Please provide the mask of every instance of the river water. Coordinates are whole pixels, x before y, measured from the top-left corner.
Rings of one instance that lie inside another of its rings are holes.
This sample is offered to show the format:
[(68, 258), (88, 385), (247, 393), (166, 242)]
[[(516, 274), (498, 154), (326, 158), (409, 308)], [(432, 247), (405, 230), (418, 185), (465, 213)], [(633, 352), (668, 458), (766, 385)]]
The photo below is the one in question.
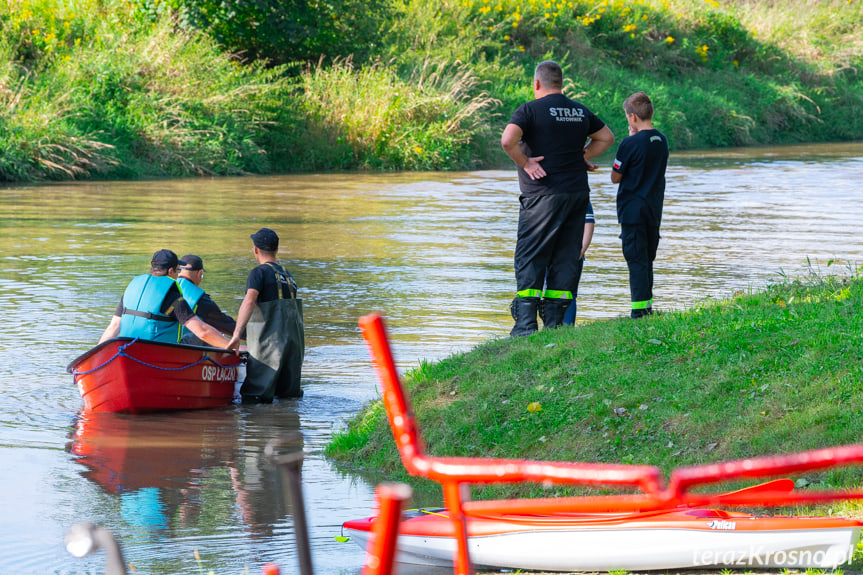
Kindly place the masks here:
[[(0, 188), (0, 571), (0, 575), (101, 573), (105, 559), (101, 553), (78, 560), (64, 551), (63, 536), (72, 524), (87, 520), (109, 528), (118, 538), (136, 573), (260, 573), (264, 562), (278, 563), (286, 574), (297, 568), (291, 509), (285, 503), (277, 470), (262, 453), (268, 440), (299, 430), (304, 441), (303, 485), (317, 574), (356, 574), (360, 571), (364, 552), (353, 544), (334, 541), (342, 521), (371, 514), (373, 484), (334, 468), (320, 453), (331, 435), (376, 394), (374, 374), (355, 322), (359, 316), (378, 309), (387, 315), (400, 367), (410, 369), (420, 360), (444, 357), (510, 331), (508, 307), (514, 288), (512, 265), (518, 193), (514, 170), (454, 173), (310, 175), (285, 177), (56, 184)], [(307, 353), (303, 371), (305, 398), (266, 406), (238, 406), (198, 412), (137, 416), (87, 414), (65, 365), (97, 342), (129, 278), (147, 270), (150, 254), (163, 247), (204, 257), (204, 286), (224, 309), (235, 315), (253, 259), (249, 234), (266, 225), (281, 235), (280, 259), (297, 279), (305, 307)], [(684, 309), (708, 298), (721, 298), (792, 275), (846, 273), (863, 265), (861, 182), (863, 178), (863, 143), (674, 154), (669, 169), (662, 239), (656, 264), (655, 309)], [(608, 168), (590, 177), (598, 224), (579, 292), (579, 322), (628, 315), (627, 271), (622, 258)]]

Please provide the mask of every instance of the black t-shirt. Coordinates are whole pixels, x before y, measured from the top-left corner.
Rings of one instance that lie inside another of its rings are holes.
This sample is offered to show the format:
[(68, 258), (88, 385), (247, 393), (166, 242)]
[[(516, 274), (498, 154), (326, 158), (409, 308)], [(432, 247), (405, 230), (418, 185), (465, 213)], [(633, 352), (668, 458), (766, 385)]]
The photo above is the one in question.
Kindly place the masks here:
[[(169, 289), (160, 307), (160, 313), (176, 319), (182, 326), (195, 314), (183, 298), (178, 287), (175, 282)], [(124, 307), (122, 295), (121, 299), (114, 313), (115, 316), (122, 317)]]
[(257, 301), (262, 303), (279, 299), (279, 292), (282, 282), (279, 281), (279, 274), (283, 274), (289, 284), (283, 290), (283, 298), (289, 298), (296, 295), (296, 285), (289, 273), (278, 264), (273, 262), (268, 262), (258, 266), (250, 271), (247, 279), (246, 290), (253, 289), (257, 290), (259, 294)]
[(657, 129), (641, 131), (624, 139), (619, 146), (613, 166), (613, 171), (621, 174), (617, 196), (617, 210), (619, 223), (626, 224), (644, 223), (658, 227), (661, 223), (665, 186), (665, 175), (669, 151), (666, 137)]
[(215, 328), (221, 333), (232, 334), (236, 326), (235, 320), (223, 312), (207, 293), (204, 293), (197, 302), (195, 313), (201, 320)]
[(540, 163), (547, 175), (539, 180), (531, 180), (522, 168), (518, 169), (520, 189), (523, 194), (578, 193), (589, 192), (587, 172), (583, 150), (589, 136), (603, 128), (606, 124), (583, 105), (560, 94), (551, 94), (523, 104), (513, 113), (510, 122), (520, 127), (523, 133), (522, 139), (533, 157), (545, 156)]

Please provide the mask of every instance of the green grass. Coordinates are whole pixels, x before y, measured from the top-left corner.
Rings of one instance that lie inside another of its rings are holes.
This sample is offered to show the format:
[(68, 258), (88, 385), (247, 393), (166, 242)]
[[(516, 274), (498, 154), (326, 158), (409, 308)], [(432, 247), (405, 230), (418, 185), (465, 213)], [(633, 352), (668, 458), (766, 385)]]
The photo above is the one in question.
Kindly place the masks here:
[(291, 97), (293, 89), (280, 70), (266, 70), (259, 64), (241, 65), (205, 36), (178, 32), (167, 19), (155, 25), (137, 25), (126, 4), (86, 2), (64, 4), (47, 1), (29, 3), (31, 8), (22, 10), (17, 1), (0, 1), (0, 21), (3, 32), (0, 54), (0, 182), (81, 178), (126, 178), (148, 176), (224, 175), (271, 171), (267, 149), (262, 144), (273, 125), (283, 119), (283, 102)]
[[(333, 36), (332, 52), (311, 59), (306, 46), (293, 63), (268, 68), (264, 43), (252, 50), (258, 61), (230, 54), (205, 32), (193, 29), (162, 0), (0, 0), (0, 182), (82, 178), (121, 178), (343, 170), (435, 170), (511, 166), (498, 145), (500, 132), (516, 106), (532, 97), (530, 77), (537, 61), (555, 58), (565, 67), (567, 94), (581, 100), (604, 119), (621, 140), (627, 129), (620, 107), (624, 98), (638, 90), (648, 91), (656, 105), (655, 125), (668, 134), (672, 149), (863, 139), (863, 3), (853, 0), (766, 2), (699, 0), (451, 0), (431, 4), (424, 0), (351, 0), (352, 17), (372, 13), (363, 39)], [(277, 61), (290, 60), (290, 40), (280, 47), (277, 36), (268, 39)], [(247, 22), (232, 31), (227, 17), (215, 35), (239, 38)], [(349, 46), (358, 47), (351, 58), (342, 52)]]
[[(407, 374), (407, 386), (430, 454), (659, 465), (666, 472), (681, 466), (860, 442), (863, 431), (860, 408), (863, 391), (863, 278), (814, 277), (803, 280), (790, 280), (722, 301), (706, 302), (686, 311), (657, 314), (644, 320), (618, 319), (541, 332), (525, 338), (494, 340), (435, 363), (424, 362)], [(325, 452), (331, 459), (355, 470), (380, 470), (379, 479), (406, 480), (380, 401), (376, 399), (342, 433), (337, 433)], [(860, 484), (860, 469), (852, 468), (804, 476), (799, 483), (845, 487)], [(478, 488), (478, 498), (549, 493), (539, 486)], [(410, 481), (422, 491), (429, 483)]]
[(339, 61), (331, 65), (307, 69), (302, 75), (303, 110), (306, 115), (307, 143), (311, 152), (320, 157), (308, 157), (307, 169), (325, 170), (331, 168), (438, 170), (475, 167), (490, 156), (476, 147), (475, 142), (489, 140), (494, 137), (486, 120), (499, 103), (480, 87), (477, 79), (468, 66), (426, 60), (406, 77), (399, 77), (394, 70), (379, 63), (355, 68), (351, 61)]

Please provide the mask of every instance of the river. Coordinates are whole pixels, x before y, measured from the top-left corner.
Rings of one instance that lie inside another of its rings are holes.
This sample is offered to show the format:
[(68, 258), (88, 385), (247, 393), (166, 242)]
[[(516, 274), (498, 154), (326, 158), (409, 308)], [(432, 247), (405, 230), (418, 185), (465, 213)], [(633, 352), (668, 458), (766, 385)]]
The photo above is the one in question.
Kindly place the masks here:
[[(263, 563), (276, 562), (288, 574), (298, 565), (290, 515), (276, 471), (262, 453), (268, 440), (299, 430), (304, 442), (303, 484), (316, 574), (359, 574), (364, 552), (353, 544), (334, 541), (342, 521), (371, 514), (373, 484), (334, 468), (320, 453), (331, 435), (376, 394), (375, 377), (355, 322), (359, 316), (378, 310), (387, 315), (400, 368), (406, 369), (508, 334), (518, 190), (514, 170), (453, 173), (345, 174), (126, 182), (64, 183), (0, 188), (0, 500), (0, 575), (102, 573), (103, 554), (77, 559), (66, 553), (62, 538), (72, 524), (87, 520), (111, 529), (137, 574), (260, 573)], [(203, 286), (226, 311), (236, 314), (253, 258), (249, 235), (265, 225), (281, 235), (280, 259), (299, 282), (306, 323), (305, 398), (263, 406), (236, 406), (199, 412), (137, 416), (98, 416), (82, 412), (82, 402), (65, 365), (96, 343), (130, 277), (146, 271), (151, 254), (162, 247), (202, 256), (206, 270)], [(852, 143), (681, 153), (671, 157), (653, 306), (661, 310), (682, 309), (787, 277), (850, 272), (863, 264), (861, 183), (863, 179), (863, 143)], [(608, 167), (590, 176), (597, 226), (579, 292), (579, 322), (628, 315), (627, 274), (620, 247)]]

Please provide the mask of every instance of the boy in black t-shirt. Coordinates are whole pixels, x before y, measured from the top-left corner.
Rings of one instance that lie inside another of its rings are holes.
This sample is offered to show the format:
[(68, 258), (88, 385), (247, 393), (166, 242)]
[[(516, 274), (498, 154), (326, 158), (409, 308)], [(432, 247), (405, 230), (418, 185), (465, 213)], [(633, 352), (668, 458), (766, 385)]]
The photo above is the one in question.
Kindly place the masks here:
[(657, 252), (665, 188), (665, 175), (669, 151), (666, 137), (652, 126), (653, 104), (645, 92), (637, 92), (624, 101), (623, 106), (629, 126), (630, 135), (621, 142), (615, 159), (611, 176), (612, 183), (619, 183), (617, 198), (617, 212), (621, 230), (622, 248), (629, 270), (629, 279), (631, 295), (631, 318), (638, 318), (652, 313), (653, 264)]
[(250, 272), (247, 279), (246, 293), (238, 313), (235, 331), (228, 345), (230, 349), (237, 349), (244, 328), (246, 329), (249, 357), (246, 378), (241, 390), (243, 402), (271, 403), (274, 396), (282, 398), (302, 397), (303, 392), (300, 386), (301, 368), (304, 357), (304, 333), (302, 311), (302, 300), (297, 299), (297, 286), (290, 274), (276, 262), (279, 240), (277, 233), (266, 227), (251, 235), (253, 241), (255, 258), (259, 265)]

